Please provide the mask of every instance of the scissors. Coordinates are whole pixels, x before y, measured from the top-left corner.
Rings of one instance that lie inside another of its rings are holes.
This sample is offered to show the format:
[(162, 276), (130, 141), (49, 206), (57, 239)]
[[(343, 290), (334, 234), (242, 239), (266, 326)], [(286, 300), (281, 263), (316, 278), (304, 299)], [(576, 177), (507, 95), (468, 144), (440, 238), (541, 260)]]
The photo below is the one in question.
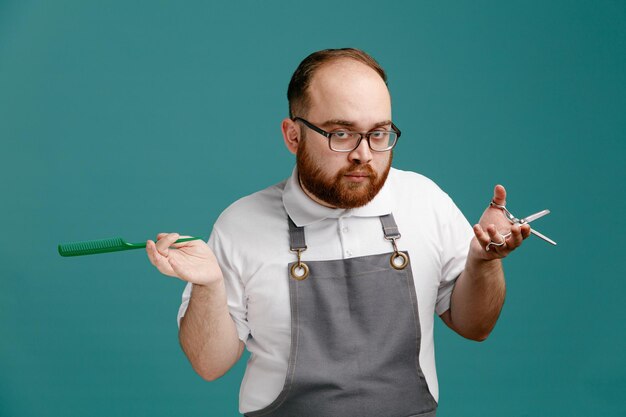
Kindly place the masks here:
[[(550, 210), (544, 210), (530, 215), (522, 219), (519, 219), (512, 214), (504, 205), (498, 205), (492, 201), (490, 204), (493, 207), (498, 208), (502, 210), (506, 218), (513, 224), (522, 225), (527, 224), (544, 216), (550, 213)], [(536, 236), (553, 245), (557, 245), (557, 243), (551, 239), (537, 231), (531, 228), (530, 232)]]

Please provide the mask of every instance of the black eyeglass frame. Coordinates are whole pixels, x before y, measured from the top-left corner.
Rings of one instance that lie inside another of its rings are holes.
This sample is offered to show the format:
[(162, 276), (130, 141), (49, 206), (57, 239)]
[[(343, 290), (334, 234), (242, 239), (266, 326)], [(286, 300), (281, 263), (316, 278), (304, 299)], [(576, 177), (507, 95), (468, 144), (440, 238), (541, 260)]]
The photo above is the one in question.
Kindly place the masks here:
[(359, 139), (353, 149), (345, 150), (341, 150), (333, 149), (331, 145), (331, 137), (335, 132), (328, 132), (314, 125), (308, 121), (300, 117), (295, 117), (291, 119), (294, 121), (300, 121), (312, 130), (324, 136), (328, 139), (328, 143), (329, 147), (332, 151), (339, 152), (351, 152), (358, 148), (364, 137), (367, 142), (369, 149), (375, 152), (386, 152), (392, 150), (396, 146), (401, 135), (401, 131), (392, 122), (391, 125), (392, 131), (383, 131), (386, 132), (392, 132), (397, 135), (395, 140), (393, 144), (386, 149), (382, 150), (377, 150), (372, 148), (370, 141), (370, 135), (379, 131), (372, 131), (363, 133), (361, 132), (357, 132), (349, 131), (349, 133), (355, 133), (360, 135)]

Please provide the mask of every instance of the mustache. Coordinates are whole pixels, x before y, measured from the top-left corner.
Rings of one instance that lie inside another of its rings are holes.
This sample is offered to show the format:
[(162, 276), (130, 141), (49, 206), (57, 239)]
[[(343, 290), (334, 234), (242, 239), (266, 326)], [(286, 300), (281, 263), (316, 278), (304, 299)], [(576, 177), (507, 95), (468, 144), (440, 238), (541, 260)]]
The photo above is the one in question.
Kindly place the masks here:
[(353, 165), (345, 168), (340, 171), (340, 175), (364, 174), (368, 174), (369, 176), (376, 177), (377, 175), (375, 171), (369, 164), (365, 165), (361, 165), (353, 164)]

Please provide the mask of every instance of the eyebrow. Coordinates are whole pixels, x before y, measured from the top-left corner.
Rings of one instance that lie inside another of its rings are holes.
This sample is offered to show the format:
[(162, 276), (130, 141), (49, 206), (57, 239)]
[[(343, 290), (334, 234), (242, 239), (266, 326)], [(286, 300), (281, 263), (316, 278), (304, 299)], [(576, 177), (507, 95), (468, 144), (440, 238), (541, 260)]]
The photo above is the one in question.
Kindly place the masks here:
[[(355, 123), (350, 121), (339, 119), (332, 119), (324, 122), (320, 124), (321, 127), (326, 128), (333, 126), (341, 126), (351, 128), (355, 127)], [(392, 124), (391, 120), (386, 120), (374, 124), (373, 129), (383, 126), (390, 125)]]

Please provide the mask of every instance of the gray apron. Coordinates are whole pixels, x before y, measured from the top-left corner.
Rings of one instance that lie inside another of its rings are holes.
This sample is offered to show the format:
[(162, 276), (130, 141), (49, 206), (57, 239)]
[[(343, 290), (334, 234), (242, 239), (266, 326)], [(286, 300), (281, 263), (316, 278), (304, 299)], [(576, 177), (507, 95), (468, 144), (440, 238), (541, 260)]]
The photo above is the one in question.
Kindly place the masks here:
[(397, 251), (395, 241), (400, 235), (392, 215), (380, 216), (385, 238), (390, 240), (394, 249), (392, 253), (328, 261), (302, 261), (301, 256), (306, 249), (304, 229), (296, 226), (289, 218), (291, 251), (297, 252), (298, 261), (289, 265), (289, 281), (291, 312), (291, 343), (287, 374), (282, 391), (271, 404), (260, 410), (247, 413), (248, 417), (435, 417), (437, 405), (429, 390), (419, 363), (420, 340), (421, 336), (416, 293), (407, 253)]

